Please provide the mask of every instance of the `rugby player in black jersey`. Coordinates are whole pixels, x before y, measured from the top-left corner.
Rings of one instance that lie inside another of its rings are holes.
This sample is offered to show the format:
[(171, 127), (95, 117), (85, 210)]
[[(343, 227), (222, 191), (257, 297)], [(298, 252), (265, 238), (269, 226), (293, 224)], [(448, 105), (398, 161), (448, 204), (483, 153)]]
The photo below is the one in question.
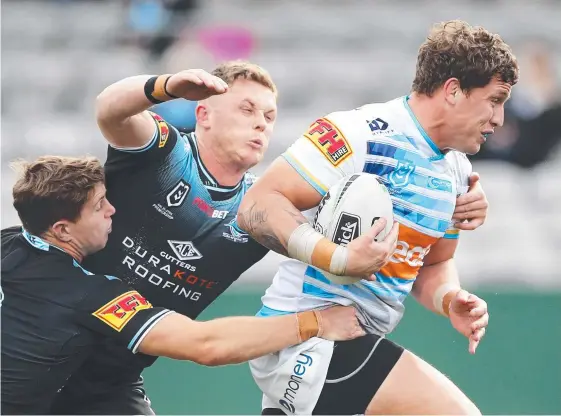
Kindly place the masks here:
[[(2, 414), (47, 414), (57, 393), (71, 379), (71, 375), (106, 341), (111, 340), (129, 351), (192, 361), (209, 366), (242, 362), (317, 336), (329, 339), (350, 339), (363, 333), (351, 307), (287, 315), (280, 318), (234, 317), (204, 322), (197, 322), (163, 307), (155, 307), (138, 292), (115, 276), (91, 273), (80, 265), (84, 258), (103, 248), (111, 231), (112, 219), (115, 209), (105, 197), (104, 175), (102, 165), (94, 158), (81, 159), (51, 156), (40, 158), (33, 163), (21, 164), (22, 173), (13, 190), (14, 203), (23, 225), (2, 230), (2, 282), (3, 296), (1, 337), (1, 407)], [(131, 412), (135, 404), (141, 411), (145, 400), (141, 390), (119, 396), (112, 406), (116, 413)], [(89, 412), (96, 413), (98, 402), (83, 403)]]

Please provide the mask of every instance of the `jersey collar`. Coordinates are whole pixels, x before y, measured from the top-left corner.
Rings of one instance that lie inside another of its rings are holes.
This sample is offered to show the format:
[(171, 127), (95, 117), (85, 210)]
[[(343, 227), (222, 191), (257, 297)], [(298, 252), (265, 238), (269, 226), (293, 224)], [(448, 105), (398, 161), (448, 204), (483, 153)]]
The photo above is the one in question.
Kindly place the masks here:
[(193, 156), (196, 161), (199, 175), (204, 185), (212, 196), (214, 200), (225, 200), (230, 198), (238, 192), (242, 185), (243, 180), (231, 187), (220, 185), (218, 182), (206, 168), (200, 156), (196, 137), (194, 132), (185, 135), (193, 151)]
[(432, 140), (430, 137), (421, 125), (412, 110), (408, 102), (411, 96), (408, 95), (403, 97), (403, 104), (408, 113), (410, 117), (414, 123), (417, 129), (434, 154), (430, 158), (430, 160), (433, 161), (439, 160), (444, 158), (445, 156)]

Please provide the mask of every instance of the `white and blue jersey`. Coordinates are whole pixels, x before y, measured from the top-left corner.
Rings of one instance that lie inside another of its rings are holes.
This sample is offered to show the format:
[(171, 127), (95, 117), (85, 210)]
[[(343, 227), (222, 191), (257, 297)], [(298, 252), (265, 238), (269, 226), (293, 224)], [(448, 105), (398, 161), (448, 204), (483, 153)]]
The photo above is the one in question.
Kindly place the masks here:
[[(454, 151), (442, 153), (422, 128), (408, 105), (408, 97), (403, 97), (381, 104), (370, 104), (351, 111), (335, 112), (314, 122), (306, 133), (297, 140), (284, 154), (284, 158), (322, 195), (340, 179), (353, 173), (366, 172), (378, 175), (388, 189), (393, 203), (394, 219), (401, 224), (397, 247), (388, 264), (378, 272), (376, 281), (362, 280), (352, 285), (340, 285), (332, 283), (318, 270), (296, 260), (287, 260), (282, 263), (271, 285), (262, 299), (263, 306), (258, 315), (269, 316), (337, 304), (357, 306), (366, 328), (370, 333), (383, 334), (392, 331), (402, 317), (404, 300), (411, 290), (424, 258), (434, 243), (442, 238), (458, 238), (458, 230), (453, 226), (452, 217), (457, 196), (467, 191), (471, 164), (464, 154)], [(304, 213), (309, 219), (313, 219), (317, 208)]]

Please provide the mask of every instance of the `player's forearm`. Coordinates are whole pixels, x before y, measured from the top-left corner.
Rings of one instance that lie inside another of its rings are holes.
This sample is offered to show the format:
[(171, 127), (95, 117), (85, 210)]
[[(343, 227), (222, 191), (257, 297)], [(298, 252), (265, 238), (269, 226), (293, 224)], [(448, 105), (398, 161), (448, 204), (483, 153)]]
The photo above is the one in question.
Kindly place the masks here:
[(162, 319), (147, 335), (140, 345), (139, 350), (144, 353), (152, 355), (164, 356), (175, 359), (195, 361), (200, 364), (211, 366), (239, 363), (271, 353), (275, 352), (317, 335), (320, 328), (315, 314), (311, 311), (298, 314), (299, 318), (294, 314), (276, 317), (261, 318), (257, 317), (228, 317), (205, 322), (195, 322), (180, 314), (171, 314)]
[(308, 222), (298, 209), (284, 196), (277, 192), (272, 191), (265, 193), (253, 193), (251, 189), (244, 199), (239, 209), (237, 219), (239, 226), (248, 233), (251, 237), (264, 246), (276, 252), (284, 255), (288, 255), (288, 242), (290, 237), (296, 228)]
[(421, 305), (437, 314), (442, 314), (443, 309), (446, 311), (447, 306), (452, 298), (461, 287), (457, 270), (454, 259), (453, 258), (430, 265), (421, 268), (413, 287), (412, 294)]
[(237, 317), (227, 318), (201, 323), (205, 337), (205, 349), (210, 360), (203, 364), (212, 366), (239, 363), (287, 348), (298, 343), (298, 322), (295, 315), (288, 315), (277, 317), (264, 318), (252, 317)]
[(98, 122), (109, 122), (116, 123), (125, 121), (129, 118), (141, 113), (151, 107), (154, 104), (145, 96), (144, 87), (147, 81), (151, 77), (148, 75), (140, 75), (123, 79), (109, 86), (98, 95), (96, 103), (96, 113)]

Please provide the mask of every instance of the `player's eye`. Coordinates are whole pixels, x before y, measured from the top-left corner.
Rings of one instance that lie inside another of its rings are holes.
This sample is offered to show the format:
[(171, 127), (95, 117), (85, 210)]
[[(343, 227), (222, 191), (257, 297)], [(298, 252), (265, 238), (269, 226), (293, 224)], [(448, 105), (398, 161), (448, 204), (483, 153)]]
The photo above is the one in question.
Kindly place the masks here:
[(242, 107), (242, 111), (247, 114), (250, 114), (254, 111), (249, 107)]

